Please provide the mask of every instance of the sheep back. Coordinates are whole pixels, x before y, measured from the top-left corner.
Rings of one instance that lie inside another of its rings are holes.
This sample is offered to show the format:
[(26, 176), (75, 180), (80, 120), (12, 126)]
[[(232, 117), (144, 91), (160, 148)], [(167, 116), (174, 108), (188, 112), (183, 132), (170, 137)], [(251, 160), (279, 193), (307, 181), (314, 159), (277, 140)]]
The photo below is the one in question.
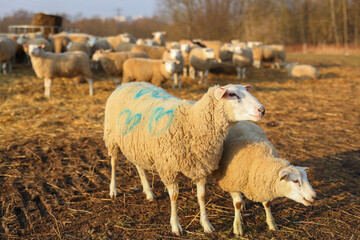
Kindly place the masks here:
[(253, 63), (253, 57), (252, 50), (249, 48), (244, 48), (242, 54), (233, 54), (232, 61), (235, 65), (236, 66), (241, 68), (251, 66)]
[(291, 76), (295, 77), (308, 78), (313, 78), (311, 79), (319, 78), (320, 76), (317, 69), (314, 67), (310, 65), (295, 65), (291, 70)]
[(189, 55), (189, 65), (193, 67), (197, 70), (204, 71), (208, 70), (212, 67), (213, 63), (213, 60), (207, 59), (205, 57), (202, 51), (203, 48), (195, 48), (193, 49), (192, 49)]
[(166, 47), (155, 46), (141, 45), (137, 45), (133, 47), (132, 47), (131, 51), (142, 51), (147, 52), (151, 59), (162, 59), (162, 57), (165, 51), (166, 51)]
[(70, 46), (67, 50), (69, 52), (74, 52), (79, 51), (83, 52), (89, 56), (90, 56), (90, 50), (89, 46), (85, 43), (81, 42), (72, 42)]

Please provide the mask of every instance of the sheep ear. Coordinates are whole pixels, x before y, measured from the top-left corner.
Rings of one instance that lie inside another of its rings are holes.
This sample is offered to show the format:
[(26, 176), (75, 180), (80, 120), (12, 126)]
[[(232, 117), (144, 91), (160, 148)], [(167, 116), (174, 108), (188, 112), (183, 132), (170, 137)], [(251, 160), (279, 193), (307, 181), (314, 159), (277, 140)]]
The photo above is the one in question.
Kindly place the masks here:
[(309, 170), (309, 167), (302, 167), (305, 171)]
[(255, 88), (254, 87), (250, 85), (246, 85), (245, 87), (246, 91), (250, 92), (251, 91)]
[(289, 174), (286, 170), (282, 170), (279, 174), (280, 181), (285, 180), (287, 179), (285, 178), (287, 178)]
[(215, 99), (219, 100), (225, 95), (226, 91), (226, 89), (222, 87), (220, 87), (216, 89), (214, 93)]

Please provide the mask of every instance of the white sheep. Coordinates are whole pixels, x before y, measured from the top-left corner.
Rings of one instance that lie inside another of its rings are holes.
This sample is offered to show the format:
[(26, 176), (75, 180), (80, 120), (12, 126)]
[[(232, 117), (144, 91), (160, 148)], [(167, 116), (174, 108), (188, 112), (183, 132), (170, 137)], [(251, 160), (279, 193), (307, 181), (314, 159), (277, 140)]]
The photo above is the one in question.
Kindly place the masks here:
[(137, 58), (133, 58), (125, 61), (123, 65), (123, 83), (134, 81), (140, 81), (149, 82), (157, 86), (159, 86), (167, 80), (172, 78), (175, 70), (175, 62), (171, 60), (161, 60), (151, 59)]
[(246, 77), (246, 70), (250, 68), (253, 64), (253, 54), (251, 49), (247, 47), (243, 48), (239, 46), (235, 46), (237, 47), (234, 47), (234, 52), (232, 57), (232, 61), (236, 68), (237, 72), (237, 78), (239, 79), (242, 77), (244, 80)]
[(111, 76), (114, 77), (114, 81), (116, 85), (120, 84), (122, 81), (123, 68), (123, 64), (127, 59), (134, 58), (149, 58), (148, 54), (144, 52), (111, 52), (105, 51), (101, 49), (102, 50), (98, 50), (92, 55), (92, 60), (96, 62), (100, 62), (101, 65), (105, 72)]
[(219, 185), (222, 189), (230, 193), (233, 199), (233, 203), (235, 208), (235, 215), (233, 225), (233, 232), (237, 235), (243, 235), (243, 231), (241, 223), (241, 215), (240, 210), (244, 205), (241, 192), (250, 200), (262, 203), (265, 209), (266, 215), (266, 222), (271, 230), (277, 229), (274, 219), (271, 213), (269, 202), (280, 197), (286, 197), (308, 206), (314, 201), (316, 194), (308, 182), (305, 168), (293, 166), (287, 160), (279, 158), (276, 150), (260, 127), (253, 123), (244, 121), (238, 123), (230, 129), (229, 133), (224, 143), (224, 148), (222, 157), (218, 168), (213, 174)]
[(79, 51), (83, 52), (89, 56), (90, 58), (91, 51), (89, 46), (88, 45), (88, 44), (81, 42), (69, 42), (67, 46), (66, 45), (67, 51), (68, 52), (74, 52)]
[(164, 32), (161, 32), (157, 31), (159, 32), (154, 32), (152, 33), (153, 37), (153, 41), (156, 43), (157, 43), (158, 46), (165, 46), (165, 38), (166, 32), (162, 31)]
[(85, 78), (88, 82), (89, 86), (89, 91), (90, 95), (93, 95), (93, 84), (92, 73), (90, 67), (90, 62), (89, 58), (85, 53), (81, 52), (72, 52), (60, 53), (44, 52), (44, 45), (32, 45), (27, 46), (29, 47), (29, 54), (31, 58), (32, 66), (38, 78), (43, 78), (45, 90), (44, 95), (49, 98), (51, 94), (51, 87), (53, 79), (59, 77), (72, 78), (77, 77), (81, 77)]
[(304, 78), (317, 79), (321, 76), (320, 75), (318, 72), (317, 68), (316, 68), (313, 66), (304, 64), (292, 63), (287, 63), (285, 66), (289, 76), (294, 77)]
[(113, 51), (116, 51), (117, 46), (121, 43), (135, 43), (136, 41), (134, 37), (131, 34), (127, 33), (122, 33), (124, 34), (119, 34), (115, 36), (111, 36), (106, 38), (106, 39), (109, 43)]
[(195, 79), (195, 76), (198, 71), (199, 75), (200, 73), (199, 84), (201, 84), (203, 80), (207, 85), (207, 75), (210, 69), (214, 62), (216, 62), (215, 58), (215, 54), (213, 50), (210, 48), (194, 48), (190, 51), (189, 56), (189, 72), (190, 78)]
[(7, 73), (7, 63), (8, 65), (9, 71), (11, 74), (12, 70), (12, 60), (14, 59), (16, 51), (15, 45), (11, 39), (7, 37), (0, 37), (0, 74), (2, 69), (3, 74), (6, 75)]
[(104, 138), (105, 144), (111, 157), (111, 173), (110, 196), (115, 198), (117, 193), (115, 175), (116, 163), (120, 158), (121, 153), (130, 161), (135, 164), (138, 171), (146, 198), (151, 201), (155, 197), (146, 178), (145, 170), (156, 170), (168, 190), (171, 202), (171, 216), (170, 221), (173, 233), (180, 235), (182, 230), (177, 213), (177, 204), (179, 175), (182, 174), (194, 180), (197, 185), (197, 195), (200, 207), (200, 222), (206, 233), (214, 230), (208, 220), (205, 207), (205, 188), (206, 178), (217, 168), (222, 153), (223, 143), (229, 130), (236, 122), (246, 120), (260, 121), (265, 111), (262, 105), (248, 91), (252, 86), (228, 85), (223, 87), (215, 86), (208, 89), (201, 99), (196, 102), (179, 99), (174, 97), (163, 90), (148, 83), (138, 82), (121, 85), (111, 94), (106, 103), (105, 109)]
[(131, 51), (138, 51), (145, 52), (149, 55), (151, 59), (162, 59), (162, 57), (165, 51), (167, 50), (166, 47), (161, 46), (157, 46), (141, 45), (137, 45), (133, 47), (132, 46)]
[(175, 62), (175, 67), (174, 72), (172, 78), (172, 88), (175, 88), (175, 86), (178, 86), (178, 88), (181, 88), (181, 77), (183, 72), (184, 64), (184, 59), (179, 49), (172, 49), (165, 51), (162, 58), (164, 60), (171, 60)]
[(121, 43), (117, 46), (116, 51), (117, 52), (124, 52), (131, 51), (132, 47), (136, 46), (136, 44), (132, 43)]
[(66, 50), (66, 48), (69, 42), (71, 42), (70, 38), (68, 36), (64, 35), (58, 35), (54, 36), (49, 38), (49, 39), (53, 49), (55, 53), (59, 53), (67, 51)]

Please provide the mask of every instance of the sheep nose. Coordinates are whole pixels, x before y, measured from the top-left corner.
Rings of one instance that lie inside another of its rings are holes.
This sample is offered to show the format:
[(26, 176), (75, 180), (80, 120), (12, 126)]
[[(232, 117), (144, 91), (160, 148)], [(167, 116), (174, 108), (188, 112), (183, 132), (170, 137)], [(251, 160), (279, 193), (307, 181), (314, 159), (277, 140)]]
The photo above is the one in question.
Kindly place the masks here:
[(258, 107), (258, 110), (264, 117), (265, 113), (265, 108), (264, 107), (260, 107), (259, 109)]

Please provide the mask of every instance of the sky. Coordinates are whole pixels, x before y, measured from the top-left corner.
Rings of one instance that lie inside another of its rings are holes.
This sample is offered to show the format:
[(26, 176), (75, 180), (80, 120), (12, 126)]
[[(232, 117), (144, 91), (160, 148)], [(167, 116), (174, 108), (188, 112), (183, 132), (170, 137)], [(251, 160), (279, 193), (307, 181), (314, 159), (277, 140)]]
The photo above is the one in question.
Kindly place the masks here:
[(156, 4), (156, 0), (0, 0), (0, 17), (3, 17), (7, 15), (11, 15), (14, 11), (21, 9), (36, 13), (41, 12), (48, 14), (66, 13), (73, 16), (80, 13), (85, 17), (92, 17), (96, 16), (101, 17), (113, 17), (118, 15), (120, 8), (120, 15), (125, 16), (130, 16), (130, 17), (142, 15), (146, 17), (151, 17), (155, 12)]

